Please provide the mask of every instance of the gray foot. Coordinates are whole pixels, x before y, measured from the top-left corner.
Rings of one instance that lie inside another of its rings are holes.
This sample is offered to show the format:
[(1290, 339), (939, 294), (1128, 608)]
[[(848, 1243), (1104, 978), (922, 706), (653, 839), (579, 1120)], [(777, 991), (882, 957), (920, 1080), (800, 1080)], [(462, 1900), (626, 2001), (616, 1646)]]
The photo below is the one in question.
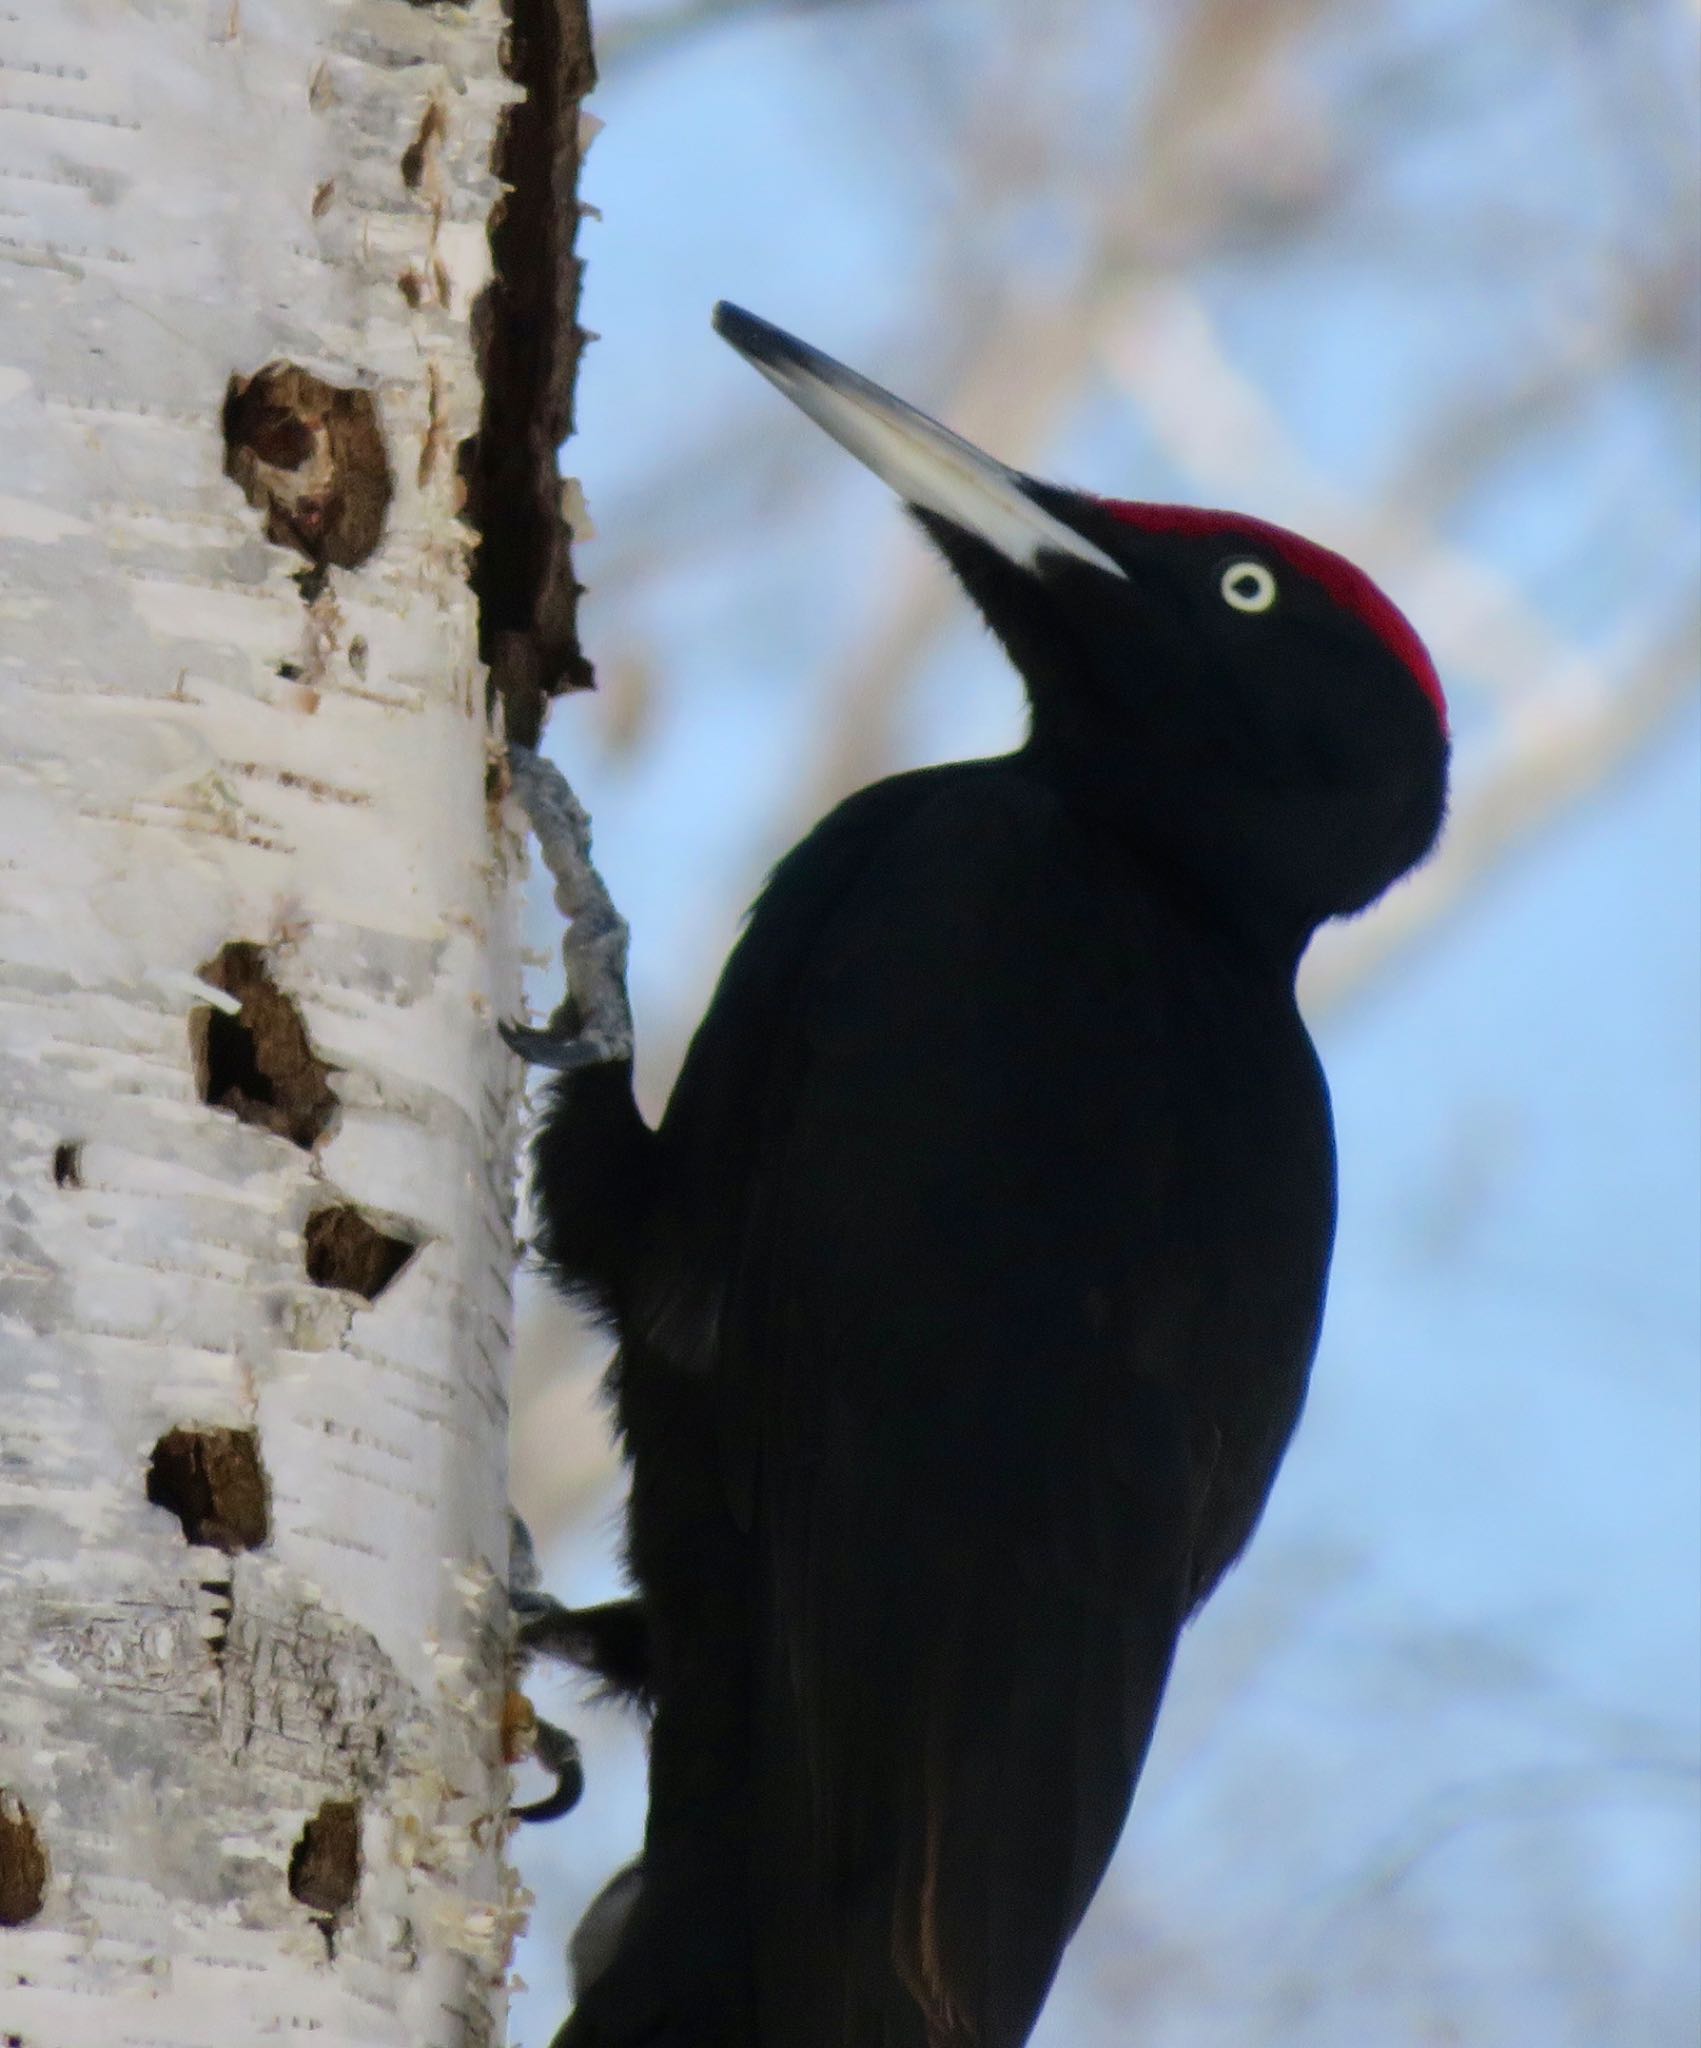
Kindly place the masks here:
[(505, 1042), (527, 1062), (561, 1072), (632, 1059), (633, 1031), (626, 979), (629, 934), (590, 858), (590, 821), (566, 780), (554, 765), (529, 749), (511, 745), (507, 753), (511, 785), (532, 826), (543, 859), (556, 883), (554, 899), (567, 924), (561, 947), (568, 993), (543, 1029), (508, 1023), (498, 1026)]

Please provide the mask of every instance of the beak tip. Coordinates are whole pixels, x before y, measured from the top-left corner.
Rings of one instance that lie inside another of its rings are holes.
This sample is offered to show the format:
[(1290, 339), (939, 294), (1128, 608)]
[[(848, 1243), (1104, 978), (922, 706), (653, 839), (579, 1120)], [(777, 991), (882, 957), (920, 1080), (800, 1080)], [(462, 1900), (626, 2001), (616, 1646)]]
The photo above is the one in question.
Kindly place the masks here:
[(715, 333), (741, 353), (749, 356), (765, 325), (738, 305), (725, 300), (716, 301), (711, 312), (711, 325)]

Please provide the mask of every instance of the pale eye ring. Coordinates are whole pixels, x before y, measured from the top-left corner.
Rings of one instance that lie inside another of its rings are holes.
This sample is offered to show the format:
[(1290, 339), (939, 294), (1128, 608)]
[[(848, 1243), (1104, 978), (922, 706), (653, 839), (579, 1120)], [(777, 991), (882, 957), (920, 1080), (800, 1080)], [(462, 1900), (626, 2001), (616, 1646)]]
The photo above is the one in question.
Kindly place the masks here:
[(1269, 610), (1275, 602), (1278, 592), (1276, 580), (1270, 569), (1262, 562), (1250, 558), (1233, 560), (1224, 567), (1219, 584), (1220, 592), (1225, 602), (1236, 610), (1247, 613), (1261, 613)]

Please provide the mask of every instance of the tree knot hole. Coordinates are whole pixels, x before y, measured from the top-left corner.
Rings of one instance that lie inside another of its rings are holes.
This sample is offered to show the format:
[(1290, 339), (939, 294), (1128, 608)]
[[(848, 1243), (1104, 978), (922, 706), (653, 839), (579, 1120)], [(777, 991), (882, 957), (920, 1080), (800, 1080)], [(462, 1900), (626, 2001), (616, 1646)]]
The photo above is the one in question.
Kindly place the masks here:
[(229, 1553), (259, 1548), (270, 1534), (266, 1483), (255, 1432), (216, 1427), (194, 1429), (178, 1427), (161, 1436), (151, 1455), (146, 1484), (146, 1499), (179, 1517), (187, 1542), (219, 1548)]
[(293, 1897), (312, 1911), (326, 1943), (327, 1954), (334, 1957), (337, 1920), (354, 1902), (360, 1879), (360, 1807), (358, 1801), (328, 1798), (307, 1821), (291, 1853), (288, 1871), (288, 1889)]
[(371, 1302), (378, 1299), (420, 1248), (417, 1240), (387, 1233), (353, 1205), (343, 1204), (317, 1210), (307, 1219), (304, 1248), (307, 1277), (317, 1286), (351, 1291)]
[(32, 1818), (20, 1799), (8, 1789), (0, 1787), (0, 1927), (19, 1927), (38, 1915), (45, 1899), (48, 1877), (48, 1859)]
[(297, 364), (278, 359), (248, 377), (232, 375), (225, 391), (222, 414), (226, 475), (239, 485), (251, 506), (264, 512), (266, 538), (303, 555), (315, 568), (360, 566), (378, 547), (394, 487), (377, 400), (369, 390), (334, 386)]
[(332, 1069), (314, 1054), (298, 1008), (272, 979), (263, 950), (252, 942), (231, 942), (197, 970), (201, 980), (235, 1000), (235, 1010), (209, 1005), (192, 1011), (190, 1025), (198, 1091), (203, 1101), (243, 1121), (285, 1137), (304, 1149), (311, 1149), (330, 1124), (338, 1103), (328, 1081)]

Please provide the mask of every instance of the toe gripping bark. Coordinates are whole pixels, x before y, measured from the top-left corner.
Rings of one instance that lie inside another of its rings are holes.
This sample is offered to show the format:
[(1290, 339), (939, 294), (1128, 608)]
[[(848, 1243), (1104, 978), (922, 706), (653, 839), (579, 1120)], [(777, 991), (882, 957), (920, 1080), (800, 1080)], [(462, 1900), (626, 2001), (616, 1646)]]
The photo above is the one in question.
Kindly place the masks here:
[[(499, 1027), (506, 1044), (528, 1063), (566, 1074), (632, 1060), (633, 1030), (626, 981), (628, 930), (591, 862), (589, 820), (566, 780), (550, 762), (517, 745), (508, 755), (512, 786), (536, 834), (541, 854), (555, 882), (555, 902), (567, 923), (562, 948), (567, 993), (542, 1030), (507, 1022)], [(647, 1705), (651, 1675), (647, 1621), (640, 1603), (632, 1599), (581, 1610), (567, 1608), (542, 1591), (530, 1534), (516, 1515), (512, 1519), (510, 1602), (519, 1659), (540, 1655), (566, 1661), (596, 1676), (612, 1692)], [(516, 1811), (521, 1819), (543, 1822), (572, 1810), (584, 1787), (577, 1745), (571, 1736), (539, 1718), (531, 1742), (531, 1755), (557, 1778), (554, 1792)]]
[[(641, 1602), (631, 1598), (584, 1609), (570, 1609), (540, 1589), (532, 1540), (524, 1522), (510, 1511), (511, 1542), (509, 1600), (518, 1665), (538, 1655), (569, 1663), (597, 1678), (609, 1693), (649, 1706), (651, 1663), (648, 1623)], [(578, 1745), (571, 1735), (527, 1710), (530, 1756), (556, 1779), (554, 1789), (539, 1800), (513, 1809), (517, 1818), (532, 1822), (551, 1821), (573, 1810), (582, 1794), (584, 1782)]]
[[(533, 1822), (553, 1820), (574, 1809), (583, 1793), (584, 1781), (578, 1746), (572, 1735), (537, 1716), (517, 1690), (511, 1691), (504, 1717), (505, 1750), (512, 1763), (527, 1753), (556, 1780), (553, 1789), (541, 1799), (513, 1809), (516, 1819)], [(527, 1631), (538, 1611), (557, 1605), (539, 1590), (539, 1574), (532, 1537), (524, 1521), (510, 1509), (509, 1605), (514, 1627), (513, 1685), (516, 1689), (533, 1648)], [(525, 1737), (523, 1741), (507, 1740), (510, 1715)]]
[(506, 1043), (528, 1063), (561, 1072), (632, 1059), (633, 1029), (626, 983), (628, 932), (591, 860), (589, 820), (563, 775), (549, 762), (530, 750), (515, 746), (507, 753), (513, 789), (532, 825), (542, 857), (556, 883), (554, 902), (567, 922), (561, 949), (568, 987), (562, 1004), (541, 1030), (507, 1022), (499, 1027)]

